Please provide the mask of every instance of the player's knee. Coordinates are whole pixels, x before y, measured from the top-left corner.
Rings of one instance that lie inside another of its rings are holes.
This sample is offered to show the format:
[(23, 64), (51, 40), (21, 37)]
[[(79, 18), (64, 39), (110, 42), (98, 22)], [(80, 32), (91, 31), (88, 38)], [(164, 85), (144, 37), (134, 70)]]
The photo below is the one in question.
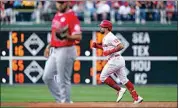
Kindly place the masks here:
[(124, 85), (129, 81), (127, 77), (120, 79), (121, 83)]
[(105, 76), (101, 74), (100, 77), (100, 81), (103, 82), (105, 81), (106, 77)]
[(63, 83), (65, 83), (65, 85), (71, 85), (71, 80), (67, 80)]

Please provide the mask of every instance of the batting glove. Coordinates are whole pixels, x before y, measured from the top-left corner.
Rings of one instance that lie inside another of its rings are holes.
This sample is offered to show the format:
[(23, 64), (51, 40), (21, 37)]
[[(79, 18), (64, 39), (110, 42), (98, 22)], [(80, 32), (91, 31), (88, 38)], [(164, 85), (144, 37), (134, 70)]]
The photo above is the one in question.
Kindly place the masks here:
[(95, 48), (103, 49), (102, 46), (103, 45), (100, 45), (95, 42), (93, 42), (92, 47)]

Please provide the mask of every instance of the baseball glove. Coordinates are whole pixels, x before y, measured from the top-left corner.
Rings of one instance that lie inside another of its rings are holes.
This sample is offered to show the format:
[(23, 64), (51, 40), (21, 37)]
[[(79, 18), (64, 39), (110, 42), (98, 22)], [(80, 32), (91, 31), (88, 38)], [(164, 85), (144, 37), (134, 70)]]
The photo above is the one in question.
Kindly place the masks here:
[(66, 39), (68, 34), (68, 25), (64, 27), (59, 30), (56, 31), (56, 37), (61, 40)]

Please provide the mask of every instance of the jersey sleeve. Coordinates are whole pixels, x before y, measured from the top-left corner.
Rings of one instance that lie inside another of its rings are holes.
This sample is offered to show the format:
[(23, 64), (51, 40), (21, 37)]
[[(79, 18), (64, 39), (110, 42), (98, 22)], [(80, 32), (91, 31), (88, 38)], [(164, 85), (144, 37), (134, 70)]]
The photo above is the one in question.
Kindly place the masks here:
[(122, 42), (115, 36), (114, 35), (111, 39), (111, 42), (113, 46), (116, 46)]
[(69, 23), (70, 31), (71, 35), (80, 34), (81, 34), (81, 31), (80, 22), (77, 17), (76, 15), (72, 15), (70, 18), (70, 25)]

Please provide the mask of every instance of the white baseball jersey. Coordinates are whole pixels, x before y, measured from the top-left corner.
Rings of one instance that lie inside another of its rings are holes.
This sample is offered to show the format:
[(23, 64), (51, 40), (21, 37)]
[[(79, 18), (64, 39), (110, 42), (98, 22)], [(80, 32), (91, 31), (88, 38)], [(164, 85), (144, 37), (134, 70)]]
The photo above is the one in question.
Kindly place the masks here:
[[(124, 58), (121, 56), (114, 57), (114, 55), (115, 55), (119, 54), (120, 56), (120, 51), (116, 52), (110, 55), (108, 55), (108, 58), (111, 58), (112, 56), (112, 59), (108, 60), (107, 64), (104, 67), (102, 71), (100, 76), (100, 80), (103, 82), (110, 76), (114, 73), (116, 73), (117, 77), (119, 78), (121, 83), (124, 85), (129, 81), (127, 77), (126, 78), (125, 62)], [(103, 51), (110, 50), (116, 47), (117, 45), (121, 43), (119, 39), (111, 32), (109, 32), (103, 39), (102, 43)]]
[[(121, 43), (119, 39), (111, 32), (110, 32), (105, 36), (104, 37), (102, 41), (102, 43), (103, 51), (105, 51), (110, 50), (114, 48), (119, 44)], [(116, 52), (112, 54), (107, 56), (108, 58), (112, 57), (117, 54), (120, 54), (119, 50), (118, 52)]]

